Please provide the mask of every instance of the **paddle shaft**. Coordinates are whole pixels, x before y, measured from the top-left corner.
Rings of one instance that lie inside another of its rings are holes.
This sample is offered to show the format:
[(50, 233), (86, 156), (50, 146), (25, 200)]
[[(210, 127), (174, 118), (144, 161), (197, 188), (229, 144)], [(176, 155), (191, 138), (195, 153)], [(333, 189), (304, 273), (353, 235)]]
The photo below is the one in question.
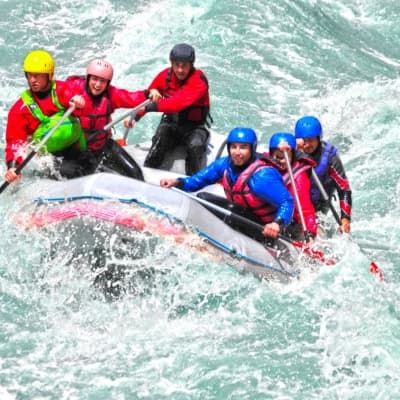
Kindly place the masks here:
[[(194, 195), (179, 189), (173, 186), (171, 189), (188, 197), (198, 202), (203, 205), (212, 209), (221, 214), (229, 217), (237, 221), (252, 227), (261, 231), (263, 230), (264, 226), (258, 223), (248, 219), (233, 212), (208, 201), (200, 198)], [(320, 261), (327, 265), (331, 265), (335, 264), (335, 260), (326, 258), (322, 251), (320, 251), (308, 246), (304, 247), (302, 243), (298, 241), (293, 240), (285, 235), (279, 234), (278, 236), (280, 239), (292, 244), (295, 247), (300, 248), (303, 252), (311, 257)]]
[(125, 113), (115, 120), (111, 121), (103, 127), (90, 134), (87, 138), (86, 136), (86, 142), (89, 143), (93, 141), (98, 133), (103, 131), (107, 131), (108, 130), (118, 123), (126, 118), (132, 114), (136, 114), (140, 109), (144, 107), (151, 102), (150, 101), (149, 99), (148, 99), (143, 102), (137, 106), (131, 109)]
[(317, 174), (314, 169), (315, 168), (311, 168), (313, 178), (324, 200), (328, 202), (329, 206), (334, 217), (339, 226), (341, 226), (342, 225), (341, 220), (335, 208), (330, 200), (328, 195)]
[[(127, 127), (125, 130), (123, 137), (123, 141), (125, 144), (126, 146), (126, 142), (130, 129), (132, 128)], [(138, 112), (135, 112), (130, 114), (129, 122), (130, 122), (131, 124), (134, 119), (137, 113)]]
[[(75, 109), (75, 105), (73, 103), (67, 110), (56, 124), (42, 139), (34, 148), (28, 155), (16, 168), (16, 172), (17, 176), (22, 170), (29, 162), (35, 155), (45, 144), (49, 140), (52, 135), (59, 127), (65, 120), (65, 119), (69, 117)], [(9, 184), (6, 180), (0, 187), (0, 193), (2, 193)]]
[[(341, 226), (342, 225), (341, 220), (335, 208), (330, 200), (328, 195), (319, 178), (317, 174), (313, 168), (312, 169), (312, 175), (314, 180), (317, 185), (324, 200), (327, 201), (334, 217), (339, 226)], [(380, 281), (384, 281), (384, 277), (383, 273), (378, 265), (373, 261), (371, 261), (370, 266), (370, 272), (374, 274)], [(362, 251), (362, 246), (358, 243), (357, 243), (357, 244)], [(350, 240), (354, 242), (350, 236)]]
[(302, 227), (306, 241), (308, 241), (309, 238), (307, 230), (303, 212), (300, 200), (295, 182), (295, 181), (288, 154), (289, 153), (285, 150), (283, 151), (287, 169), (288, 171), (292, 187), (296, 203), (301, 222)]
[(131, 109), (115, 120), (114, 120), (107, 124), (101, 129), (103, 130), (107, 130), (109, 129), (129, 116), (133, 114), (135, 115), (140, 109), (144, 107), (151, 102), (148, 98), (147, 100), (135, 107)]
[(217, 152), (215, 158), (216, 159), (220, 158), (222, 154), (227, 143), (226, 140), (224, 140)]
[(263, 225), (251, 220), (233, 212), (215, 204), (189, 193), (179, 189), (175, 187), (171, 187), (172, 190), (180, 193), (196, 201), (201, 204), (214, 210), (222, 215), (232, 218), (232, 219), (250, 226), (261, 231), (264, 229)]

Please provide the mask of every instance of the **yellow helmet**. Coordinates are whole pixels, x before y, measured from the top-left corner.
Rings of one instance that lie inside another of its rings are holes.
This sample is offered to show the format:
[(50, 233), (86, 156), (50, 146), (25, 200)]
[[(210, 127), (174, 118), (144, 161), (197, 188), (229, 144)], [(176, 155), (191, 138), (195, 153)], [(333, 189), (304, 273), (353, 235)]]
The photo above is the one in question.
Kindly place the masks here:
[(53, 80), (54, 73), (55, 67), (55, 63), (51, 55), (47, 51), (41, 50), (34, 50), (27, 54), (23, 64), (23, 68), (24, 72), (33, 73), (46, 73), (49, 75), (49, 79)]

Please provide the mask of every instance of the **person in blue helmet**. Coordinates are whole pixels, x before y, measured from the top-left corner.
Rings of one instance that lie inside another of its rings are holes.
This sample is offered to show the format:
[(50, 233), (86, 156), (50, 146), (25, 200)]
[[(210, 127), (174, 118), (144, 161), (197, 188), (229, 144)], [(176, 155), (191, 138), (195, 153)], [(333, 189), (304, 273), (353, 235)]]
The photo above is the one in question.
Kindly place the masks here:
[(322, 126), (318, 118), (311, 116), (305, 116), (297, 120), (295, 127), (295, 136), (303, 151), (313, 159), (316, 163), (315, 171), (326, 191), (329, 197), (329, 202), (325, 201), (316, 183), (312, 179), (311, 194), (312, 201), (317, 211), (327, 213), (329, 209), (329, 204), (336, 190), (338, 194), (341, 218), (341, 231), (345, 233), (349, 233), (351, 229), (352, 193), (349, 181), (346, 176), (346, 173), (336, 147), (322, 139)]
[[(310, 192), (311, 184), (310, 180), (311, 170), (316, 164), (313, 160), (304, 153), (296, 150), (296, 140), (293, 134), (286, 132), (276, 132), (270, 137), (269, 144), (269, 153), (263, 153), (263, 157), (272, 157), (277, 164), (282, 176), (284, 183), (295, 199), (295, 188), (299, 199), (300, 207), (295, 201), (295, 206), (293, 220), (286, 230), (286, 234), (294, 239), (308, 242), (312, 242), (317, 233), (317, 220), (314, 206), (311, 200), (311, 194)], [(293, 189), (292, 183), (284, 154), (286, 150), (288, 158), (293, 176), (295, 187)], [(306, 230), (304, 232), (302, 218), (303, 218)]]
[(272, 165), (258, 157), (256, 152), (257, 144), (257, 136), (253, 129), (245, 127), (236, 127), (230, 131), (226, 141), (229, 156), (219, 158), (192, 176), (160, 180), (160, 185), (167, 188), (175, 186), (189, 192), (196, 191), (208, 185), (218, 182), (222, 184), (228, 203), (233, 204), (243, 210), (247, 211), (249, 216), (251, 215), (253, 220), (264, 225), (262, 232), (262, 237), (268, 237), (277, 238), (280, 232), (291, 222), (294, 206), (293, 198), (285, 186), (279, 172)]

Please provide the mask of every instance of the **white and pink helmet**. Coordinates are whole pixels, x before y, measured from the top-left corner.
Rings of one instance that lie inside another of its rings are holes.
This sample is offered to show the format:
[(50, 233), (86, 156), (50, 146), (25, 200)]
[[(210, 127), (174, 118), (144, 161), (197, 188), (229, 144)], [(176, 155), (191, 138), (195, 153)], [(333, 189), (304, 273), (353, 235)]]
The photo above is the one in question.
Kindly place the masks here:
[(113, 76), (113, 69), (112, 65), (108, 62), (104, 60), (97, 59), (90, 62), (87, 68), (86, 75), (94, 75), (101, 78), (111, 81)]

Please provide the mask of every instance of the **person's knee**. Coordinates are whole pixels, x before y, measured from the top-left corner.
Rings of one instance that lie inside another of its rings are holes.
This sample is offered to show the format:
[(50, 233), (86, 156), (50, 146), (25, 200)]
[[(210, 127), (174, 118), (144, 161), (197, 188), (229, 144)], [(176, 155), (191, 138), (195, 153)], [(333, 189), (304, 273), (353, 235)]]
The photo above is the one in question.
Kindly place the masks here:
[(188, 155), (191, 158), (201, 158), (206, 151), (207, 149), (207, 141), (208, 139), (207, 132), (202, 130), (197, 130), (192, 134), (190, 138), (187, 142), (186, 144)]
[(156, 142), (164, 144), (165, 143), (169, 143), (172, 139), (174, 134), (175, 128), (173, 124), (169, 123), (160, 123), (153, 137), (152, 136), (152, 141), (153, 145)]
[(153, 138), (152, 146), (151, 147), (148, 153), (144, 162), (144, 166), (149, 167), (156, 168), (160, 166), (168, 149), (168, 147), (165, 142)]
[(209, 136), (208, 131), (201, 129), (197, 129), (192, 134), (187, 142), (187, 145), (188, 149), (193, 149), (205, 151), (207, 146)]
[(79, 163), (69, 160), (63, 160), (59, 168), (59, 172), (62, 177), (69, 179), (84, 176), (86, 171), (84, 169)]
[(129, 153), (121, 146), (117, 143), (113, 141), (110, 147), (110, 151), (107, 158), (103, 162), (112, 169), (121, 174), (138, 180), (144, 181), (144, 177), (140, 167)]
[(155, 134), (152, 139), (152, 144), (150, 149), (145, 159), (144, 166), (149, 167), (155, 168), (159, 167), (162, 163), (166, 154), (170, 148), (172, 148), (175, 140), (172, 133), (171, 129), (171, 125), (166, 123), (159, 124), (159, 126)]
[(207, 148), (208, 132), (203, 130), (198, 130), (191, 135), (189, 140), (187, 140), (186, 145), (187, 156), (186, 159), (186, 174), (191, 175), (199, 171), (205, 164), (205, 155)]

